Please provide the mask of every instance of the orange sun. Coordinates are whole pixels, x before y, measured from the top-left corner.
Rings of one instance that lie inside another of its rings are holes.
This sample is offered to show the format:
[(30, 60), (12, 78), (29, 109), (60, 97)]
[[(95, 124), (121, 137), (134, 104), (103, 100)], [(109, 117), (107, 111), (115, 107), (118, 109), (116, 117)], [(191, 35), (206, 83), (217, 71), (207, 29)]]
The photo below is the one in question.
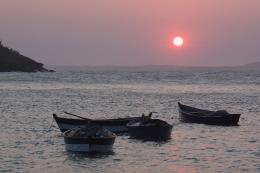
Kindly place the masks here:
[(183, 45), (184, 41), (182, 37), (178, 36), (174, 38), (173, 38), (172, 42), (174, 46), (175, 46), (179, 47)]

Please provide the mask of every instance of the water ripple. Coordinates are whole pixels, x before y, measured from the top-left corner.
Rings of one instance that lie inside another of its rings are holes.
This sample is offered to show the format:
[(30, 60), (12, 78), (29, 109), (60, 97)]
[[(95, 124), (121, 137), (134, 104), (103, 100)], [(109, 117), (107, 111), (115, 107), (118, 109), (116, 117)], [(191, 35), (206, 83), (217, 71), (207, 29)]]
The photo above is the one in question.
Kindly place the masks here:
[[(0, 146), (0, 172), (108, 172), (137, 172), (141, 173), (174, 172), (180, 173), (187, 172), (259, 172), (260, 168), (259, 162), (260, 158), (260, 115), (260, 90), (259, 86), (260, 72), (205, 71), (187, 72), (169, 71), (154, 72), (140, 71), (136, 72), (114, 71), (87, 71), (85, 72), (44, 73), (8, 73), (0, 74), (0, 135), (1, 139)], [(52, 113), (64, 110), (92, 118), (134, 116), (153, 111), (160, 113), (154, 116), (163, 119), (174, 125), (172, 139), (166, 142), (159, 143), (155, 142), (147, 142), (131, 139), (127, 136), (118, 136), (114, 145), (114, 152), (103, 155), (90, 154), (86, 155), (65, 152), (63, 139), (57, 129), (56, 124), (52, 125)], [(214, 109), (226, 109), (234, 113), (242, 113), (239, 127), (223, 127), (181, 123), (178, 121), (177, 102), (180, 101), (203, 108)]]

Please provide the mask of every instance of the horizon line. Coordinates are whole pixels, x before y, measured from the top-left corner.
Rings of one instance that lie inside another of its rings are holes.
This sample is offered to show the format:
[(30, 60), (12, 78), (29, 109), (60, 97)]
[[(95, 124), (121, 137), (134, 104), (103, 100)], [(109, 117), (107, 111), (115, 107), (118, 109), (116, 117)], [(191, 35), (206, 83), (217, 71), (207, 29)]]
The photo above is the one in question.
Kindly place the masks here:
[(259, 64), (260, 64), (260, 61), (257, 61), (253, 62), (244, 64), (236, 65), (173, 65), (157, 64), (138, 65), (113, 65), (109, 64), (103, 65), (75, 65), (77, 64), (69, 65), (58, 65), (48, 64), (44, 64), (44, 66), (48, 66), (63, 67), (126, 67), (131, 68), (152, 67), (172, 67), (189, 68), (193, 68), (191, 67), (200, 68), (220, 68), (237, 67), (241, 67), (250, 65)]

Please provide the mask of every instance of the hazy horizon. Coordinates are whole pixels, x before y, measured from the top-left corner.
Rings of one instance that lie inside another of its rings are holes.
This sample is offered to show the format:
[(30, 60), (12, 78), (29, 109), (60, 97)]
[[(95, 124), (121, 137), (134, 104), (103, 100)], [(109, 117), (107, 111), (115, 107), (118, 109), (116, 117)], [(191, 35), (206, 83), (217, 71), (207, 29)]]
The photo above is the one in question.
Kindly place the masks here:
[[(0, 21), (1, 25), (0, 38), (6, 46), (16, 49), (22, 54), (47, 65), (90, 66), (134, 66), (157, 65), (206, 66), (237, 66), (260, 61), (260, 33), (260, 1), (256, 0), (247, 1), (239, 0), (233, 2), (221, 0), (210, 1), (206, 0), (197, 1), (193, 0), (167, 0), (157, 1), (153, 0), (135, 1), (121, 1), (117, 0), (103, 1), (90, 1), (76, 0), (72, 2), (61, 0), (53, 1), (49, 0), (41, 1), (25, 0), (21, 1), (9, 0), (2, 0), (0, 4)], [(184, 37), (184, 46), (178, 48), (170, 45), (172, 38), (178, 35)]]

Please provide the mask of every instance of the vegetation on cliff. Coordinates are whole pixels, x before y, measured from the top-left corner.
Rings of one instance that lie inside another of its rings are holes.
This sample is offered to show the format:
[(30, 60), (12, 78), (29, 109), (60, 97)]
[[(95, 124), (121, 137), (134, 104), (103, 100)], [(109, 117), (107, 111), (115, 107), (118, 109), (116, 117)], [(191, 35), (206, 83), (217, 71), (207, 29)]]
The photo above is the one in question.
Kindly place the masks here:
[(7, 47), (3, 45), (1, 41), (0, 42), (0, 72), (50, 72), (53, 70), (49, 70), (44, 68), (42, 63), (37, 62), (23, 55), (22, 55), (17, 51)]

